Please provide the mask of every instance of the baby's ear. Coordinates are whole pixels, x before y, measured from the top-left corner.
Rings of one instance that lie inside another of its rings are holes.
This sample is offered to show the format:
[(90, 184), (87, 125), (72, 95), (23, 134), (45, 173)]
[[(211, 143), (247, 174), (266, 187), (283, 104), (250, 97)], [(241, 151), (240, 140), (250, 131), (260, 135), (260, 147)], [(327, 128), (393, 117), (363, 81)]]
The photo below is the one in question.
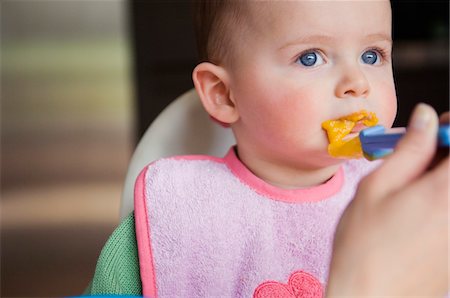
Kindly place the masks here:
[(196, 67), (193, 71), (193, 80), (195, 87), (205, 109), (211, 117), (225, 124), (231, 124), (238, 120), (239, 116), (234, 102), (230, 97), (228, 77), (228, 73), (224, 68), (208, 62), (203, 62)]

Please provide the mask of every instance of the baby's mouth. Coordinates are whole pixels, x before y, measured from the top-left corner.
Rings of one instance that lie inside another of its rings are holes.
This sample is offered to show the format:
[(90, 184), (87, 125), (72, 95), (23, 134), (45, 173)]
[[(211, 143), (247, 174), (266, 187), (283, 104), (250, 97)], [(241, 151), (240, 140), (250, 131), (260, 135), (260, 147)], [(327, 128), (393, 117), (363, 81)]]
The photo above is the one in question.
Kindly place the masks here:
[(342, 138), (343, 141), (346, 141), (351, 139), (355, 137), (358, 137), (360, 132), (361, 131), (370, 126), (366, 126), (363, 122), (359, 121), (355, 123), (354, 122), (354, 126), (352, 129), (347, 135)]
[(331, 156), (341, 158), (358, 158), (362, 157), (362, 150), (358, 135), (362, 129), (376, 125), (378, 120), (374, 112), (369, 112), (362, 110), (336, 119), (328, 120), (322, 123), (322, 128), (326, 131), (329, 141), (328, 152)]

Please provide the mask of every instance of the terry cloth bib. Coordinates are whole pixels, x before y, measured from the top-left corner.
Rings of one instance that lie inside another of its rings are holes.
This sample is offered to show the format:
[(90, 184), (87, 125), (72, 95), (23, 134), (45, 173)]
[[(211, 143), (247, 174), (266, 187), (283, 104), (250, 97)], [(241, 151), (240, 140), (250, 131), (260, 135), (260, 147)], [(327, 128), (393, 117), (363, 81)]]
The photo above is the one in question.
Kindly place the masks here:
[(327, 279), (333, 238), (338, 220), (354, 194), (358, 181), (378, 164), (360, 160), (347, 161), (332, 179), (321, 185), (305, 189), (285, 190), (269, 185), (251, 173), (239, 160), (232, 147), (224, 159), (205, 156), (184, 156), (159, 160), (146, 167), (138, 177), (135, 189), (135, 205), (136, 229), (143, 294), (148, 297), (322, 297)]

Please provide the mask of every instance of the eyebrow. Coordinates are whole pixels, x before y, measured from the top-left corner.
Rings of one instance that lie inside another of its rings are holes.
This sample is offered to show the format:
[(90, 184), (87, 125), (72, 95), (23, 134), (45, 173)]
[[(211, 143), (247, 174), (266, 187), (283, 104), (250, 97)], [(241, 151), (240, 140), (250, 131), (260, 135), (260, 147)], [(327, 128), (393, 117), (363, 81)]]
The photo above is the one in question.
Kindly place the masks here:
[[(281, 50), (288, 47), (300, 44), (317, 43), (331, 43), (336, 42), (337, 38), (331, 36), (325, 35), (310, 35), (308, 36), (302, 37), (295, 40), (289, 42), (280, 47), (279, 50)], [(392, 44), (392, 39), (389, 35), (382, 33), (373, 33), (375, 34), (370, 34), (365, 37), (364, 40), (369, 42), (380, 41), (386, 41)]]
[(331, 36), (323, 35), (308, 35), (310, 36), (305, 36), (289, 42), (285, 44), (279, 48), (281, 50), (288, 47), (300, 44), (305, 44), (317, 42), (321, 43), (325, 43), (334, 42), (335, 38)]
[(386, 41), (390, 43), (392, 43), (392, 39), (389, 35), (382, 33), (374, 33), (376, 34), (371, 34), (365, 37), (367, 38), (364, 38), (368, 41)]

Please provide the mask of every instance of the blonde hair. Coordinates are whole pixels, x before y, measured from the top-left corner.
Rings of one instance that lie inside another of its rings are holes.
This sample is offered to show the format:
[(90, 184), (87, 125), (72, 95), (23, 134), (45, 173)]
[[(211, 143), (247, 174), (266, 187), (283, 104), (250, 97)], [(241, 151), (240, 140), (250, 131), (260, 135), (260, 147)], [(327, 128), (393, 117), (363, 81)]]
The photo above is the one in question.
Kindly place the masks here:
[(236, 38), (242, 31), (244, 26), (243, 22), (244, 20), (243, 11), (244, 7), (242, 4), (247, 0), (194, 0), (193, 5), (194, 11), (194, 23), (197, 42), (197, 48), (200, 62), (210, 62), (219, 65), (227, 62), (235, 49), (236, 43)]

